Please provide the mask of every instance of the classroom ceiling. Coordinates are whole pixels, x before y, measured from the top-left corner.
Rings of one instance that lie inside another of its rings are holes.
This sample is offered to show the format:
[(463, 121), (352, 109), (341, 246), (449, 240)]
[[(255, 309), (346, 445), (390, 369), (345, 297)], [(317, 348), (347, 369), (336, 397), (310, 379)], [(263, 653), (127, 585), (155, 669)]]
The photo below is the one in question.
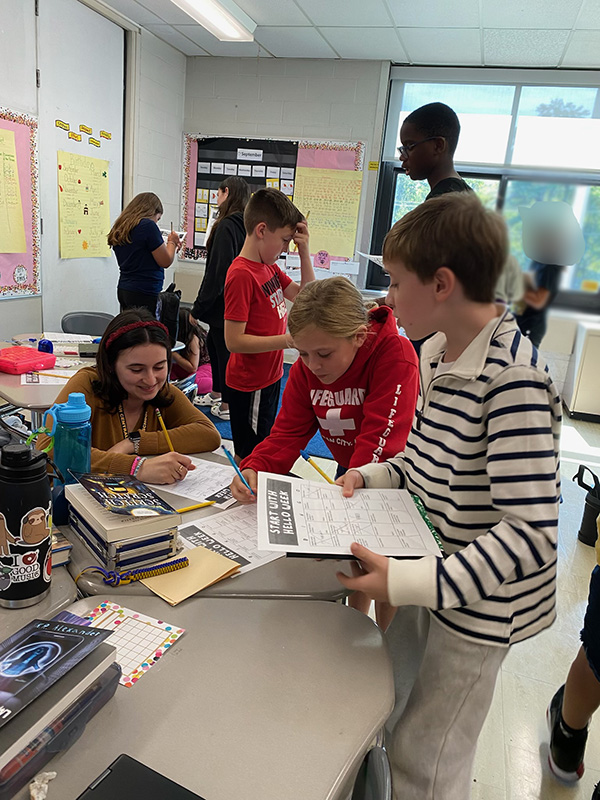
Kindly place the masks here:
[(236, 0), (237, 5), (257, 23), (254, 42), (221, 42), (196, 23), (169, 0), (107, 0), (111, 6), (188, 56), (205, 56), (356, 59), (389, 60), (398, 64), (452, 66), (600, 68), (600, 0)]

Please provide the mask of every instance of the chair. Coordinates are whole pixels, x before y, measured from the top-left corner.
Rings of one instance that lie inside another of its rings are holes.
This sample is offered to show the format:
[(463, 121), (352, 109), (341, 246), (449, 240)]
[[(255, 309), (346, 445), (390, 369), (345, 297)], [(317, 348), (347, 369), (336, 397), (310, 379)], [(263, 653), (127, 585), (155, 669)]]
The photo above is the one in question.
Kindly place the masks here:
[(114, 317), (114, 315), (102, 312), (69, 312), (62, 317), (61, 324), (62, 332), (74, 334), (85, 334), (97, 337), (103, 335), (108, 324)]
[(391, 772), (386, 750), (382, 747), (376, 746), (369, 750), (359, 770), (352, 795), (351, 800), (392, 800), (392, 791)]
[(171, 381), (171, 384), (181, 390), (187, 398), (193, 403), (197, 393), (196, 375), (193, 373), (188, 376), (179, 380)]

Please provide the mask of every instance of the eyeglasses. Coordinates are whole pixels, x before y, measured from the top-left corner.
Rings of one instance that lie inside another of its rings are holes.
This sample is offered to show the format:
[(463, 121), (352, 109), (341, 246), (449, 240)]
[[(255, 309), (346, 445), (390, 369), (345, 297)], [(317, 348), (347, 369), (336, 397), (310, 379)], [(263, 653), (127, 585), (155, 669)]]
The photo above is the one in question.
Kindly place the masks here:
[(446, 137), (435, 136), (431, 136), (420, 141), (407, 145), (402, 145), (398, 147), (399, 157), (407, 157), (412, 150), (419, 145), (426, 142), (441, 138), (445, 138)]

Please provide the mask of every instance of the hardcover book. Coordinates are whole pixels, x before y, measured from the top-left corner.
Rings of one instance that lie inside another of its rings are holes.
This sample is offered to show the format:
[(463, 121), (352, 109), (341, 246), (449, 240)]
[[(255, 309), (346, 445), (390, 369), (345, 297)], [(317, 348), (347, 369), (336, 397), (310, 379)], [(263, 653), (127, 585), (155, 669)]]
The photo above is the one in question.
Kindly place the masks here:
[(138, 518), (145, 518), (175, 514), (175, 510), (146, 485), (132, 476), (128, 475), (94, 474), (73, 473), (79, 482), (99, 504), (111, 512), (116, 514)]

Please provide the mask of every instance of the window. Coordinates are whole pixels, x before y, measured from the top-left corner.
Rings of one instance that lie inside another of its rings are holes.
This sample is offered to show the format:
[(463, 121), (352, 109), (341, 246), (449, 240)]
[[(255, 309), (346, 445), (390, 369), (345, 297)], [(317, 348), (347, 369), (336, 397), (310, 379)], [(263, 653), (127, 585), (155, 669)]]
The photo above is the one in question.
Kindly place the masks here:
[[(393, 224), (412, 208), (424, 201), (429, 189), (427, 182), (413, 182), (403, 172), (397, 154), (401, 124), (411, 111), (428, 102), (443, 102), (455, 109), (461, 124), (461, 134), (455, 157), (457, 169), (486, 205), (498, 209), (504, 216), (508, 225), (511, 250), (525, 271), (530, 264), (522, 249), (522, 224), (518, 206), (529, 206), (540, 200), (568, 202), (581, 225), (587, 248), (579, 263), (565, 267), (557, 305), (600, 311), (600, 117), (600, 80), (595, 73), (564, 71), (558, 78), (556, 72), (501, 70), (472, 70), (393, 68), (383, 162), (380, 173), (371, 248), (371, 252), (380, 253), (385, 234)], [(369, 266), (366, 288), (380, 288), (388, 284), (384, 273), (374, 264)]]

